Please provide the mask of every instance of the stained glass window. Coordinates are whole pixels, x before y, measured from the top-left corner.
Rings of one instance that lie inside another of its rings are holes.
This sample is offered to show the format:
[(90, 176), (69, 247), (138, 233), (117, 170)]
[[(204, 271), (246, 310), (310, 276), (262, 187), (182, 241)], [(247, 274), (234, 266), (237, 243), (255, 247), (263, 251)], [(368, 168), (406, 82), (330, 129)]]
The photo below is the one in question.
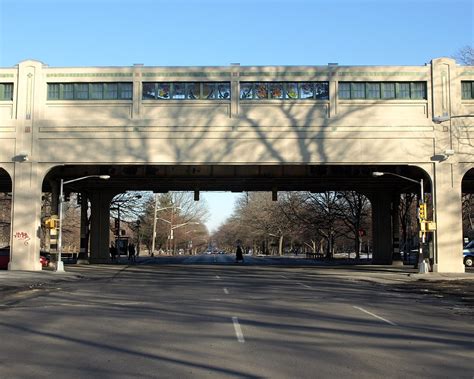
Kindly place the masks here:
[(283, 92), (284, 94), (283, 86), (284, 88), (283, 83), (270, 83), (269, 86), (270, 98), (273, 99), (283, 99)]
[(216, 99), (217, 97), (216, 91), (216, 87), (214, 83), (203, 83), (203, 99)]
[(285, 98), (290, 99), (298, 99), (298, 84), (296, 83), (286, 83)]
[(303, 99), (310, 99), (314, 98), (314, 88), (313, 83), (300, 83), (300, 98)]
[(240, 82), (240, 99), (252, 99), (254, 91), (253, 90), (253, 84), (251, 83), (246, 83), (242, 82), (241, 84)]
[(200, 99), (200, 83), (187, 83), (186, 86), (186, 94), (187, 94), (186, 98), (191, 100)]
[(256, 99), (266, 99), (268, 98), (268, 94), (267, 83), (255, 83), (255, 93)]
[(156, 99), (170, 99), (170, 84), (168, 83), (157, 83), (156, 92)]
[(186, 97), (186, 87), (185, 83), (173, 83), (173, 91), (172, 98), (175, 99), (185, 99)]
[(230, 91), (231, 91), (230, 87), (230, 83), (218, 83), (217, 86), (218, 99), (230, 99)]
[(314, 89), (315, 94), (315, 98), (321, 100), (328, 100), (329, 98), (329, 83), (327, 82), (317, 82), (319, 83), (314, 83), (315, 87), (315, 91)]

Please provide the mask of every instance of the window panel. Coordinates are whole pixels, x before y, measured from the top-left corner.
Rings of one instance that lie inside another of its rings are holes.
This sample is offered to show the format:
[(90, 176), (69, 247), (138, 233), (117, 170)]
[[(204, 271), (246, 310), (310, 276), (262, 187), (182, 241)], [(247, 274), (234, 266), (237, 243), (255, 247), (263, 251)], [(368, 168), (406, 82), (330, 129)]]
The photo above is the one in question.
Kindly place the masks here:
[(389, 82), (385, 83), (382, 83), (382, 98), (385, 99), (395, 99), (395, 83)]
[(186, 99), (186, 84), (184, 83), (173, 83), (173, 89), (172, 98), (174, 99), (178, 99), (183, 100), (181, 99)]
[(91, 86), (91, 99), (95, 99), (93, 100), (99, 99), (103, 99), (103, 93), (104, 87), (103, 83), (92, 83)]
[(231, 91), (230, 87), (230, 83), (218, 83), (217, 86), (217, 94), (219, 99), (230, 99), (230, 91)]
[(217, 98), (217, 92), (215, 83), (203, 83), (203, 99), (211, 100)]
[(298, 84), (296, 83), (286, 83), (285, 88), (285, 98), (288, 99), (298, 99)]
[(119, 86), (119, 98), (122, 100), (131, 100), (133, 96), (133, 84), (131, 83), (120, 83)]
[(254, 92), (253, 89), (253, 83), (249, 83), (241, 82), (240, 85), (240, 99), (252, 99), (253, 97)]
[(414, 83), (410, 83), (411, 91), (411, 99), (426, 99), (425, 83), (421, 82), (412, 82)]
[(410, 97), (410, 85), (409, 83), (405, 83), (401, 82), (403, 83), (397, 83), (397, 88), (398, 86), (396, 97), (402, 99), (409, 99)]
[(255, 98), (258, 99), (267, 99), (268, 97), (268, 92), (267, 83), (255, 83)]
[(108, 99), (118, 99), (118, 83), (106, 83), (105, 86), (105, 98)]
[(300, 83), (300, 99), (313, 99), (314, 97), (314, 87), (313, 83)]
[(75, 89), (75, 99), (85, 100), (89, 98), (89, 84), (85, 83), (77, 83)]
[(170, 84), (168, 83), (157, 83), (157, 89), (156, 98), (159, 99), (166, 99), (166, 100), (170, 99)]
[(191, 100), (200, 99), (200, 83), (187, 83), (186, 86), (186, 98)]
[(269, 86), (269, 91), (271, 100), (272, 99), (283, 99), (283, 83), (271, 83)]
[(351, 85), (351, 98), (354, 99), (365, 99), (366, 96), (365, 91), (365, 83), (355, 82), (354, 81)]
[(145, 99), (155, 99), (156, 97), (156, 83), (143, 83), (142, 94), (142, 98)]
[(473, 88), (474, 86), (474, 82), (468, 81), (464, 81), (460, 84), (462, 84), (462, 99), (470, 99), (474, 98)]
[(74, 98), (74, 84), (72, 83), (67, 83), (62, 85), (63, 88), (61, 89), (63, 90), (62, 95), (62, 99), (69, 100), (73, 100)]
[(48, 100), (59, 100), (60, 98), (60, 84), (58, 83), (51, 83), (49, 84), (48, 85), (48, 97), (47, 95)]
[(315, 98), (321, 100), (329, 100), (329, 83), (327, 82), (321, 82), (319, 83), (315, 83)]
[(370, 99), (379, 99), (381, 96), (380, 87), (380, 83), (367, 83), (367, 98)]
[(338, 93), (340, 99), (350, 99), (351, 97), (351, 83), (344, 82), (340, 82), (339, 84)]

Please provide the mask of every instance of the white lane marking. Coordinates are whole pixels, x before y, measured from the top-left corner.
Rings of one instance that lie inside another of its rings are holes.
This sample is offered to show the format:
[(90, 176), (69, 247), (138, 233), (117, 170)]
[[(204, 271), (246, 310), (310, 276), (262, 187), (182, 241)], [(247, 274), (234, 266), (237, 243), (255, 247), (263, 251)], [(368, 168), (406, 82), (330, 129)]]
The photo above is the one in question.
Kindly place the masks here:
[(227, 288), (224, 288), (223, 290), (225, 294), (229, 294), (229, 292)]
[(220, 279), (220, 276), (218, 275), (216, 275), (216, 279)]
[(282, 278), (287, 279), (288, 279), (288, 277), (284, 275), (280, 275)]
[(235, 332), (238, 342), (243, 343), (245, 343), (245, 340), (237, 317), (232, 317), (232, 319), (234, 327)]
[(302, 283), (296, 283), (299, 285), (303, 286), (303, 287), (311, 289), (312, 287), (309, 286)]
[(396, 326), (397, 326), (397, 324), (380, 316), (377, 315), (362, 308), (357, 306), (353, 306), (354, 308), (359, 310), (374, 317), (383, 321), (391, 325)]

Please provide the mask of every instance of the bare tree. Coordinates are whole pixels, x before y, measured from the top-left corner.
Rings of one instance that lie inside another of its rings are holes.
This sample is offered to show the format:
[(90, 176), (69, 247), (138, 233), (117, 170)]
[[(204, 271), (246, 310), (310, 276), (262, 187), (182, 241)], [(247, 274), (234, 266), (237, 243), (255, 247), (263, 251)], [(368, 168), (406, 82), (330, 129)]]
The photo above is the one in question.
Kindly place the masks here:
[(471, 45), (466, 45), (458, 50), (453, 57), (459, 63), (463, 65), (474, 65), (474, 49)]

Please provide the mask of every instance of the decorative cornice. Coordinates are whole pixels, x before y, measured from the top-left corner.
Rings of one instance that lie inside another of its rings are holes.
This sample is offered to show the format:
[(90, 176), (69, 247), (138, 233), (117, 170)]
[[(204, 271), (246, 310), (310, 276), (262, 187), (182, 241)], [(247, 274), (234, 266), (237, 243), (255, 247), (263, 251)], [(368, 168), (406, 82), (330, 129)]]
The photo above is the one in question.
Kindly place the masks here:
[(140, 75), (143, 77), (211, 77), (215, 76), (222, 77), (230, 77), (232, 73), (228, 72), (162, 72), (158, 73), (150, 72), (145, 72)]
[(122, 73), (118, 72), (120, 73), (54, 73), (46, 74), (46, 77), (133, 77), (133, 73)]
[(0, 77), (5, 78), (13, 78), (14, 76), (14, 74), (0, 74)]
[(474, 71), (464, 71), (462, 72), (461, 72), (460, 76), (474, 76)]
[(259, 71), (257, 72), (240, 72), (240, 76), (242, 77), (251, 76), (281, 77), (292, 76), (327, 76), (331, 74), (328, 72), (304, 72), (300, 71), (296, 72), (297, 71), (289, 72), (263, 72)]
[(428, 74), (421, 72), (374, 72), (354, 71), (341, 71), (337, 72), (338, 77), (339, 76), (390, 76), (425, 76)]

